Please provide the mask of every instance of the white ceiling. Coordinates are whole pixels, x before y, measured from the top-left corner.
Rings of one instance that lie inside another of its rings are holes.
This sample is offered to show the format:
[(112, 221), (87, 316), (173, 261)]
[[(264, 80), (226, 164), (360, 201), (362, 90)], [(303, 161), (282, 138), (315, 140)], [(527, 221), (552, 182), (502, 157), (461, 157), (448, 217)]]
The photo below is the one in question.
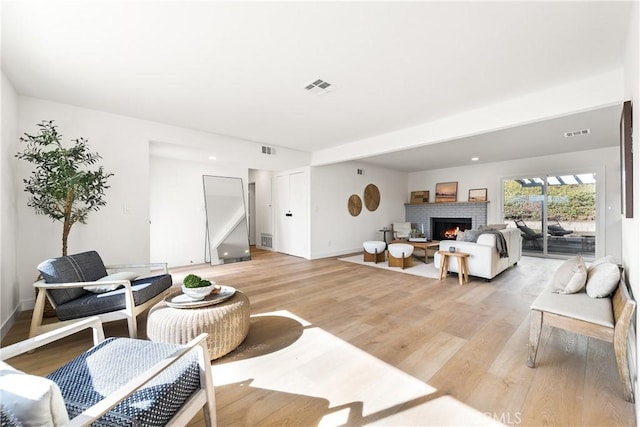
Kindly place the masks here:
[[(424, 123), (542, 89), (621, 68), (631, 2), (258, 2), (173, 1), (2, 1), (2, 68), (20, 94), (309, 152), (327, 148)], [(483, 162), (555, 152), (567, 144), (561, 132), (589, 127), (593, 131), (580, 142), (592, 148), (615, 144), (619, 110), (607, 109), (528, 126), (368, 159), (371, 163), (402, 170), (426, 170), (436, 158), (464, 151), (464, 159), (440, 161), (437, 166), (462, 164), (476, 148)], [(333, 90), (325, 95), (310, 94), (302, 87), (319, 77), (333, 84)]]

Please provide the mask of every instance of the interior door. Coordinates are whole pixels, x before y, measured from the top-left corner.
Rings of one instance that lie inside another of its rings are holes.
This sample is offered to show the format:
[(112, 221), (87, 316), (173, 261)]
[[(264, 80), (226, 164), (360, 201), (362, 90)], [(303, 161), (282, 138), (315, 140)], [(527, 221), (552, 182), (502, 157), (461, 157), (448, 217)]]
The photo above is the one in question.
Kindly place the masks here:
[(292, 216), (286, 217), (290, 223), (291, 232), (293, 235), (290, 242), (290, 250), (289, 254), (297, 256), (304, 257), (306, 252), (307, 236), (306, 228), (307, 208), (307, 199), (306, 176), (303, 172), (289, 175), (290, 181), (289, 190), (290, 188), (289, 201), (290, 209)]
[(277, 176), (277, 218), (276, 222), (277, 230), (277, 236), (276, 240), (277, 250), (281, 252), (296, 256), (305, 257), (307, 250), (308, 239), (307, 226), (307, 195), (306, 174), (301, 172), (285, 175)]
[(291, 215), (289, 202), (290, 186), (290, 180), (289, 175), (277, 176), (276, 183), (276, 231), (277, 229), (276, 243), (277, 251), (289, 254), (291, 250), (293, 236), (290, 218)]

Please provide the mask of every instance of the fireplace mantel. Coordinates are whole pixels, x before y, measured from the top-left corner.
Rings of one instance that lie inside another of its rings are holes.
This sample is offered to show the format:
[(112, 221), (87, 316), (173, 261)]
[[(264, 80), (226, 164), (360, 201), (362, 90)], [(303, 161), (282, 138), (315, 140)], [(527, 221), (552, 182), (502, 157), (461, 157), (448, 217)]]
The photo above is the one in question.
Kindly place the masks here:
[(489, 203), (489, 201), (484, 201), (480, 202), (437, 202), (415, 203), (405, 203), (405, 206), (412, 206), (433, 205), (485, 205)]

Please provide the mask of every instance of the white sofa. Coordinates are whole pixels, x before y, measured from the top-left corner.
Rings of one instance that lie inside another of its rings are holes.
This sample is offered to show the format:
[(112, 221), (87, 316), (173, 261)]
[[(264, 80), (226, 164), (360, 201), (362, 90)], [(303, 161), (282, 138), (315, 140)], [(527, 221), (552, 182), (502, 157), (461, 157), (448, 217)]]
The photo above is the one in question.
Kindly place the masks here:
[[(515, 264), (520, 260), (522, 252), (522, 239), (520, 231), (516, 228), (499, 230), (504, 235), (507, 246), (508, 257), (501, 259), (496, 248), (496, 236), (493, 234), (480, 234), (476, 242), (472, 242), (457, 240), (444, 240), (439, 243), (439, 250), (448, 251), (450, 247), (455, 247), (457, 251), (467, 253), (471, 256), (467, 257), (469, 275), (483, 278), (490, 280), (506, 269)], [(449, 271), (454, 272), (458, 271), (457, 263), (450, 261)], [(435, 265), (439, 267), (441, 258), (436, 252), (434, 259)]]

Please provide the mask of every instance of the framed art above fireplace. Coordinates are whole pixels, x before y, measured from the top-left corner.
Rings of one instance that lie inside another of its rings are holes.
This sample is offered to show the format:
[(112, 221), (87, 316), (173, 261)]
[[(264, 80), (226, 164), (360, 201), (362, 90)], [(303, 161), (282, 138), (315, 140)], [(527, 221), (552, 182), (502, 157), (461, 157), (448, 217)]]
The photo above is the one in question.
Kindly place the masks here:
[(458, 182), (448, 182), (444, 183), (436, 183), (435, 201), (436, 203), (457, 202), (457, 190)]
[(470, 189), (469, 192), (468, 201), (471, 202), (483, 202), (487, 201), (487, 188), (483, 188), (479, 189)]

